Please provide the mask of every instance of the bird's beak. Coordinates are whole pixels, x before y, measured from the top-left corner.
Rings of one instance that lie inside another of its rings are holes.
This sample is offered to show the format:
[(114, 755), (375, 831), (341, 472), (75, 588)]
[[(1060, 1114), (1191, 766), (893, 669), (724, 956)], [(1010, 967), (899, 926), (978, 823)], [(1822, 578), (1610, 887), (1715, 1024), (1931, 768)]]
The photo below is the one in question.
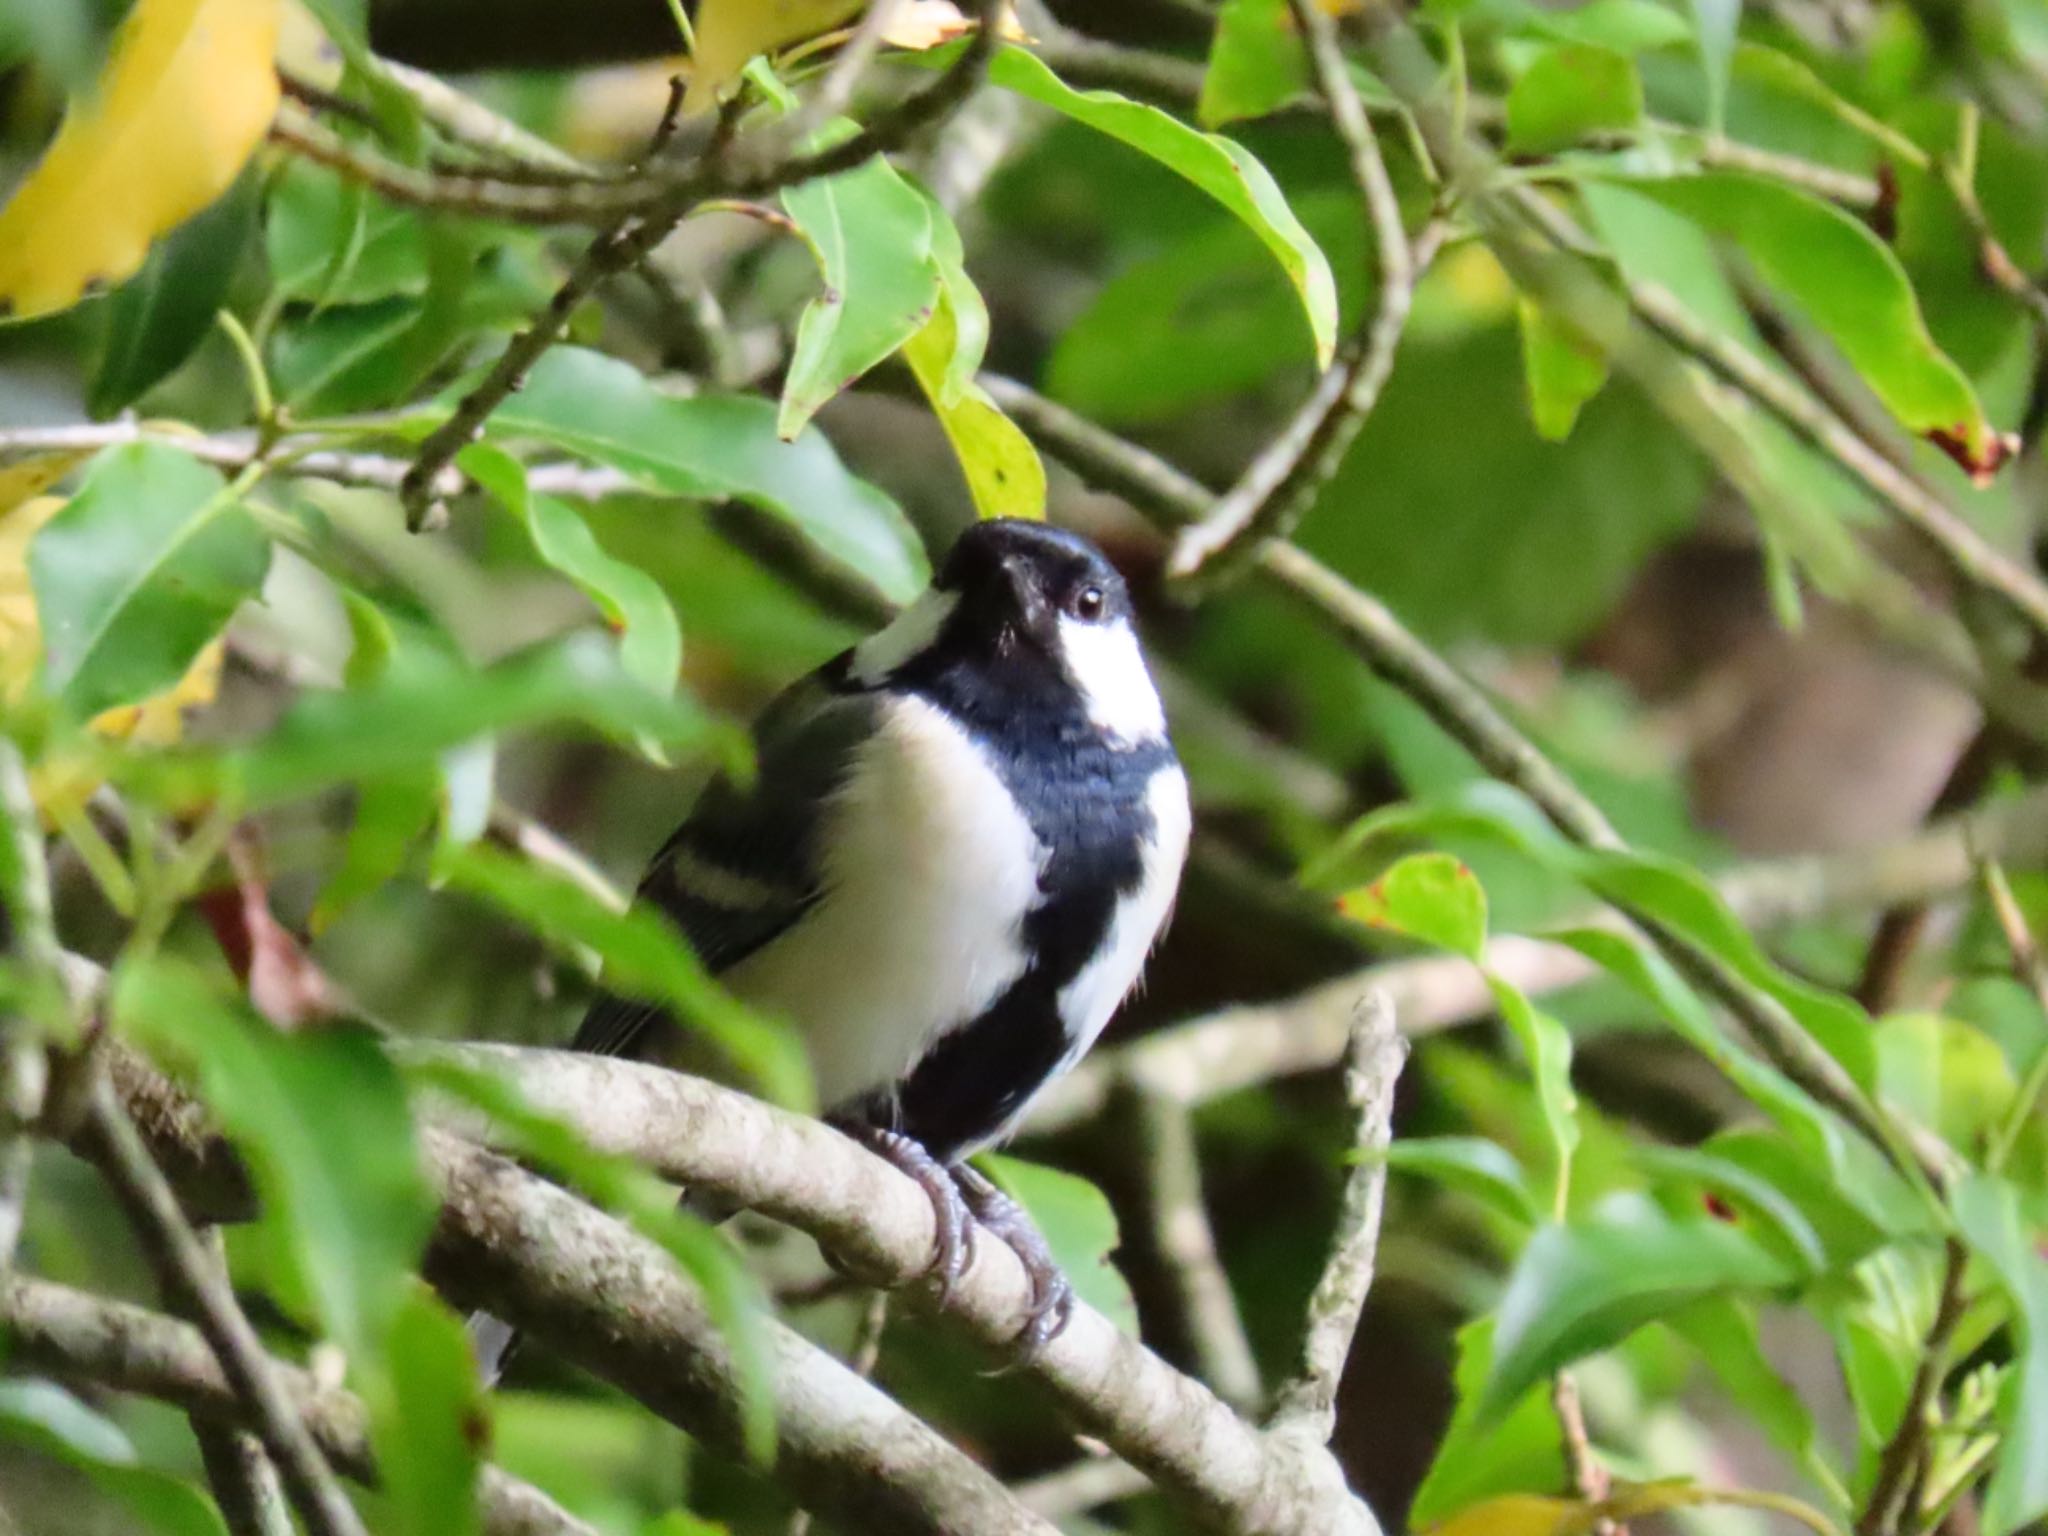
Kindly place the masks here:
[(1010, 590), (1021, 631), (1035, 638), (1043, 639), (1050, 635), (1052, 615), (1035, 578), (1035, 574), (1027, 562), (1016, 559), (1005, 559), (1001, 563), (1004, 578)]

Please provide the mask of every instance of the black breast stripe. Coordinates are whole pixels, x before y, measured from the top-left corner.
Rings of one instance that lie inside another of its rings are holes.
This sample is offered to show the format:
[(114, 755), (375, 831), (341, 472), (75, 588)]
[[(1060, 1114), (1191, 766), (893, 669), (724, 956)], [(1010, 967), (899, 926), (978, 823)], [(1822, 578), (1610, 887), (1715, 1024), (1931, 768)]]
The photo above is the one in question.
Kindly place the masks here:
[(1050, 857), (1040, 879), (1041, 900), (1024, 919), (1022, 936), (1033, 965), (982, 1013), (943, 1035), (895, 1090), (838, 1110), (911, 1135), (943, 1162), (995, 1134), (1049, 1080), (1073, 1044), (1058, 1006), (1059, 993), (1095, 957), (1108, 935), (1120, 900), (1143, 881), (1145, 851), (1156, 831), (1147, 796), (1154, 775), (1177, 760), (1164, 739), (1129, 747), (1114, 746), (1084, 717), (1071, 693), (1047, 693), (1034, 698), (1009, 690), (1000, 712), (984, 709), (977, 676), (962, 669), (911, 670), (896, 680), (969, 724)]

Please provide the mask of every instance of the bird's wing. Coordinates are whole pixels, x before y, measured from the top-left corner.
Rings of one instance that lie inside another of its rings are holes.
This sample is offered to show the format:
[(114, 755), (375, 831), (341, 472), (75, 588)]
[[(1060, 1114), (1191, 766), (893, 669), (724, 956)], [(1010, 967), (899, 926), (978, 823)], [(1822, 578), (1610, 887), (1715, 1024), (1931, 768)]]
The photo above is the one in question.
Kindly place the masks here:
[[(755, 727), (757, 773), (750, 788), (724, 778), (713, 782), (688, 818), (656, 854), (639, 888), (639, 897), (671, 918), (710, 972), (720, 972), (742, 961), (800, 920), (822, 895), (820, 836), (825, 806), (847, 774), (857, 748), (873, 733), (877, 703), (872, 695), (834, 690), (831, 668), (794, 686), (772, 704)], [(659, 1005), (608, 994), (591, 1006), (571, 1048), (598, 1054), (628, 1054), (643, 1030), (663, 1015)]]

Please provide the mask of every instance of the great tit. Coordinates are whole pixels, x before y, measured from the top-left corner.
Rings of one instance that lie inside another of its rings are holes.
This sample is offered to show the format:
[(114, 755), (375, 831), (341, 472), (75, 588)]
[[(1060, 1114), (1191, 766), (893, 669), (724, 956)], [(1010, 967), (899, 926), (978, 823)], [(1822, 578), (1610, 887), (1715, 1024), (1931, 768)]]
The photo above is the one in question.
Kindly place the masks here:
[[(947, 1287), (967, 1270), (976, 1224), (1016, 1250), (1034, 1284), (1033, 1310), (1019, 1345), (1035, 1353), (1067, 1323), (1073, 1294), (1029, 1217), (964, 1160), (1010, 1134), (1041, 1090), (1082, 1058), (1133, 986), (1173, 904), (1191, 831), (1187, 786), (1138, 642), (1125, 581), (1086, 538), (1038, 522), (997, 520), (973, 524), (954, 544), (933, 586), (890, 624), (784, 692), (757, 722), (757, 771), (750, 786), (719, 779), (653, 858), (637, 897), (669, 916), (706, 964), (744, 1003), (795, 1026), (807, 1050), (826, 1118), (919, 1181), (938, 1217), (933, 1271)], [(573, 1048), (672, 1063), (688, 1059), (686, 1033), (655, 1004), (607, 995), (586, 1016)]]

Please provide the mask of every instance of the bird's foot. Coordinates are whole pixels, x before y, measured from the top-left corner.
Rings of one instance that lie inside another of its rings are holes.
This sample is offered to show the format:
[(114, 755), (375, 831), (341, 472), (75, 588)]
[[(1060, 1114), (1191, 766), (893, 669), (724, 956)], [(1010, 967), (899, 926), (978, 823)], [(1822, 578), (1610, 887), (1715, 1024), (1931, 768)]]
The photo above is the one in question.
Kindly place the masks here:
[(967, 1209), (987, 1232), (1003, 1241), (1017, 1256), (1032, 1284), (1032, 1303), (1028, 1319), (1016, 1338), (1017, 1366), (1030, 1365), (1069, 1323), (1077, 1300), (1072, 1286), (1057, 1264), (1044, 1237), (1024, 1208), (971, 1166), (961, 1162), (948, 1170)]
[(942, 1306), (949, 1298), (952, 1290), (974, 1261), (975, 1221), (955, 1179), (917, 1140), (894, 1131), (851, 1122), (840, 1127), (850, 1137), (914, 1180), (926, 1194), (933, 1208), (935, 1231), (933, 1258), (925, 1276), (938, 1278), (937, 1296)]

